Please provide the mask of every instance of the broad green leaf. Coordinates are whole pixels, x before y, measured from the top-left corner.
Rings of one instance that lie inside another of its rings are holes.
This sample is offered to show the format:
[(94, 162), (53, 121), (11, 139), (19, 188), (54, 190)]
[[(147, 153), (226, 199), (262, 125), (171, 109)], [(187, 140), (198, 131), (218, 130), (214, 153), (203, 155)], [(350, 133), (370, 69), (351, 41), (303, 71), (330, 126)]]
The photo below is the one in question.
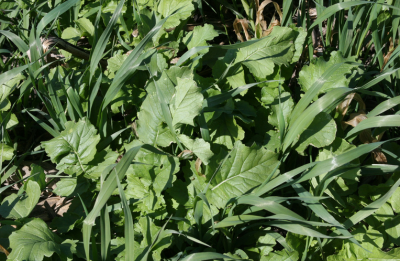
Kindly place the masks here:
[(339, 155), (356, 148), (356, 146), (348, 143), (347, 141), (341, 138), (337, 137), (336, 137), (334, 141), (322, 150), (319, 153), (317, 158), (315, 159), (318, 161), (322, 161)]
[(299, 254), (297, 251), (289, 252), (285, 250), (280, 250), (282, 251), (277, 251), (269, 253), (267, 256), (262, 256), (260, 260), (261, 261), (295, 261), (299, 259)]
[(382, 248), (384, 240), (383, 235), (378, 231), (371, 228), (367, 230), (363, 227), (359, 227), (354, 231), (352, 233), (355, 239), (361, 243), (362, 248), (353, 243), (346, 240), (341, 251), (339, 253), (340, 259), (333, 259), (336, 257), (328, 257), (328, 260), (343, 260), (343, 258), (346, 260), (363, 260), (364, 257), (368, 260), (370, 253), (378, 249)]
[(40, 187), (37, 182), (31, 180), (26, 183), (26, 195), (18, 195), (14, 193), (4, 199), (1, 204), (0, 209), (0, 215), (5, 218), (9, 218), (16, 219), (27, 217), (31, 212), (38, 202), (40, 197), (41, 192)]
[[(193, 31), (189, 32), (183, 39), (183, 43), (187, 46), (188, 49), (199, 46), (208, 46), (207, 41), (210, 41), (219, 35), (217, 31), (215, 31), (213, 25), (207, 24), (206, 23), (203, 27), (199, 26), (196, 26)], [(205, 53), (206, 51), (204, 50), (199, 53)]]
[(388, 219), (384, 222), (386, 234), (387, 232), (389, 239), (389, 241), (397, 245), (400, 245), (400, 216), (396, 216)]
[[(31, 167), (31, 172), (30, 176), (27, 181), (31, 180), (37, 182), (40, 187), (41, 192), (46, 186), (46, 175), (44, 169), (40, 166), (36, 164), (32, 164)], [(26, 186), (27, 184), (28, 183), (23, 184)], [(25, 188), (26, 190), (26, 187)]]
[[(127, 170), (128, 184), (127, 192), (129, 196), (131, 192), (134, 193), (135, 187), (129, 185), (129, 178), (134, 177), (140, 178), (143, 183), (152, 188), (158, 197), (160, 196), (162, 191), (167, 189), (172, 186), (173, 181), (177, 178), (173, 175), (179, 171), (179, 162), (177, 158), (165, 155), (157, 154), (146, 150), (142, 150), (136, 155), (136, 160), (143, 164), (134, 164)], [(142, 143), (135, 141), (125, 146), (127, 150)]]
[(390, 198), (388, 202), (390, 203), (395, 213), (400, 213), (400, 188), (397, 188), (396, 190)]
[(239, 141), (237, 141), (233, 150), (230, 156), (223, 165), (219, 171), (211, 182), (213, 195), (210, 199), (211, 204), (215, 204), (219, 208), (223, 208), (228, 200), (240, 196), (249, 191), (256, 186), (261, 184), (275, 167), (278, 162), (278, 155), (273, 152), (269, 151), (264, 148), (260, 148), (255, 145), (248, 147)]
[(305, 29), (301, 27), (292, 28), (295, 30), (299, 33), (294, 43), (295, 47), (295, 51), (293, 57), (291, 61), (291, 63), (293, 63), (297, 62), (300, 58), (303, 52), (303, 46), (307, 36), (307, 33)]
[(65, 173), (70, 175), (75, 176), (83, 174), (85, 178), (89, 178), (96, 179), (100, 178), (101, 174), (105, 168), (115, 163), (119, 155), (120, 154), (110, 149), (106, 149), (96, 153), (94, 159), (87, 163), (80, 165), (81, 164), (71, 165), (70, 164), (69, 168), (64, 170)]
[(271, 34), (257, 42), (247, 47), (241, 48), (236, 57), (235, 63), (241, 63), (247, 67), (253, 75), (260, 78), (264, 78), (273, 73), (275, 63), (276, 65), (288, 65), (291, 60), (292, 60), (295, 49), (293, 43), (295, 40), (298, 33), (291, 29), (291, 28), (275, 26)]
[(210, 133), (211, 138), (213, 143), (223, 145), (228, 149), (232, 149), (236, 141), (243, 140), (245, 135), (244, 131), (240, 125), (238, 125), (234, 117), (230, 115), (223, 113), (219, 118), (215, 119), (208, 125)]
[(12, 159), (14, 155), (14, 149), (11, 147), (3, 143), (0, 143), (1, 162), (8, 161)]
[(52, 256), (54, 252), (59, 253), (60, 251), (61, 238), (51, 231), (50, 231), (45, 222), (40, 219), (35, 218), (27, 223), (20, 229), (12, 233), (10, 237), (10, 245), (13, 250), (8, 258), (12, 260), (42, 261), (45, 256), (48, 257)]
[(106, 74), (107, 73), (108, 78), (112, 79), (115, 77), (115, 73), (120, 69), (123, 63), (127, 58), (128, 56), (119, 52), (117, 54), (107, 60), (107, 65), (108, 63), (107, 70)]
[(10, 225), (2, 225), (0, 228), (0, 245), (6, 249), (10, 248), (9, 247), (9, 237), (16, 229)]
[(170, 234), (166, 233), (159, 233), (162, 228), (155, 225), (153, 221), (148, 217), (141, 217), (138, 221), (135, 230), (143, 234), (143, 238), (140, 246), (143, 248), (147, 248), (151, 246), (153, 242), (160, 242), (154, 245), (151, 250), (151, 254), (154, 260), (161, 260), (161, 254), (162, 250), (170, 246), (172, 238)]
[(331, 67), (335, 64), (340, 63), (344, 63), (329, 76), (327, 80), (317, 94), (325, 93), (334, 88), (341, 87), (348, 87), (351, 80), (354, 76), (348, 76), (356, 66), (352, 64), (346, 64), (346, 62), (356, 62), (356, 57), (343, 58), (341, 52), (332, 52), (329, 61), (325, 61), (323, 57), (318, 58), (315, 64), (311, 64), (303, 67), (299, 74), (299, 79), (298, 81), (301, 87), (304, 92), (308, 91), (314, 83), (316, 81)]
[[(283, 141), (283, 151), (285, 152), (288, 148), (296, 143), (298, 139), (298, 137), (319, 113), (323, 111), (329, 112), (341, 102), (353, 89), (347, 88), (336, 88), (329, 92), (312, 104), (306, 109), (297, 117), (292, 119), (287, 132)], [(296, 113), (296, 107), (293, 112)]]
[[(147, 96), (143, 102), (138, 113), (137, 132), (140, 140), (148, 144), (158, 144), (161, 146), (167, 146), (174, 140), (172, 135), (166, 127), (165, 120), (163, 116), (161, 105), (157, 93), (156, 87), (153, 81), (149, 81), (146, 87)], [(160, 90), (162, 94), (161, 98), (165, 100), (168, 105), (176, 92), (175, 87), (178, 83), (178, 78), (182, 79), (192, 79), (193, 75), (190, 69), (186, 67), (181, 68), (175, 67), (171, 67), (170, 69), (163, 72), (161, 76), (155, 78), (155, 82), (162, 87)]]
[(335, 122), (329, 114), (324, 112), (321, 112), (316, 116), (312, 122), (300, 136), (299, 139), (299, 144), (296, 150), (301, 153), (310, 145), (311, 145), (317, 148), (321, 148), (330, 145), (334, 140), (336, 136), (336, 132), (337, 128)]
[(96, 150), (96, 146), (100, 140), (100, 136), (95, 134), (98, 132), (88, 119), (84, 118), (75, 123), (70, 121), (66, 123), (65, 129), (59, 136), (48, 141), (42, 142), (47, 154), (48, 154), (53, 163), (57, 163), (57, 167), (59, 170), (68, 168), (77, 165), (83, 172), (85, 170), (83, 165), (88, 163), (95, 158)]
[(148, 65), (149, 68), (151, 73), (152, 73), (152, 76), (156, 76), (162, 74), (163, 71), (167, 69), (168, 69), (168, 64), (165, 58), (162, 53), (157, 53), (151, 57), (150, 63)]
[[(188, 18), (191, 14), (194, 9), (194, 7), (191, 0), (161, 0), (158, 5), (158, 7), (157, 11), (165, 18), (168, 16), (170, 16), (163, 26), (163, 28), (172, 28), (178, 26), (181, 20), (184, 20)], [(178, 13), (173, 14), (176, 10), (177, 12)]]
[[(7, 123), (6, 128), (7, 129), (11, 129), (17, 125), (18, 125), (19, 122), (18, 119), (14, 113), (12, 113)], [(4, 120), (7, 115), (8, 114), (4, 112), (0, 112), (2, 119)]]
[(13, 90), (16, 89), (20, 82), (26, 78), (23, 75), (19, 74), (16, 75), (16, 76), (4, 83), (0, 85), (0, 103), (3, 104), (3, 103), (8, 97)]
[(170, 104), (170, 108), (172, 116), (172, 123), (175, 128), (182, 124), (186, 124), (194, 126), (194, 122), (193, 120), (200, 112), (202, 108), (203, 100), (203, 96), (201, 93), (201, 88), (198, 88), (194, 80), (177, 78), (177, 85), (175, 88), (175, 93), (171, 100)]
[[(278, 95), (278, 97), (274, 99), (274, 101), (271, 106), (272, 110), (271, 114), (268, 118), (268, 122), (272, 125), (278, 128), (279, 128), (279, 117), (280, 113), (282, 113), (284, 121), (285, 121), (285, 126), (289, 125), (288, 124), (288, 121), (293, 109), (294, 103), (292, 98), (291, 97), (290, 93), (286, 92), (282, 92), (280, 96)], [(279, 98), (280, 97), (280, 105), (279, 102)]]
[(81, 18), (76, 21), (76, 22), (79, 27), (80, 31), (81, 32), (86, 36), (93, 37), (95, 33), (95, 29), (94, 26), (90, 20), (84, 17)]
[(211, 150), (210, 148), (210, 144), (202, 139), (201, 138), (197, 138), (193, 140), (188, 136), (181, 134), (179, 135), (178, 136), (179, 140), (184, 144), (187, 149), (191, 151), (206, 165), (208, 164), (210, 159), (214, 154)]
[(81, 38), (81, 33), (78, 29), (71, 27), (67, 27), (63, 32), (61, 37), (65, 40), (74, 45), (76, 45), (77, 41)]
[(58, 182), (57, 183), (57, 187), (52, 191), (57, 195), (66, 197), (68, 196), (80, 194), (86, 192), (89, 187), (89, 183), (85, 179), (73, 178), (63, 178)]
[(77, 254), (77, 244), (79, 241), (80, 240), (75, 240), (67, 239), (61, 243), (60, 247), (60, 251), (59, 255), (62, 261), (68, 261), (73, 260), (74, 256), (72, 255)]

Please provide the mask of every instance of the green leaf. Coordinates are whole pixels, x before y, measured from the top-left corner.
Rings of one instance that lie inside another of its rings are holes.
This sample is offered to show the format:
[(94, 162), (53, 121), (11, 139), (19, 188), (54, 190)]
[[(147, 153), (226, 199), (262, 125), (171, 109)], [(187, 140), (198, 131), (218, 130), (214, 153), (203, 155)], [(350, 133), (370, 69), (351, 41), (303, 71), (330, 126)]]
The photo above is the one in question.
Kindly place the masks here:
[(261, 261), (273, 261), (295, 261), (299, 259), (299, 254), (297, 251), (289, 252), (285, 250), (281, 250), (281, 251), (272, 252), (270, 253), (266, 256), (262, 256), (260, 260)]
[(329, 261), (334, 260), (363, 260), (364, 257), (368, 260), (371, 253), (375, 250), (382, 248), (384, 240), (383, 235), (378, 231), (371, 228), (367, 230), (363, 227), (359, 227), (354, 231), (352, 233), (355, 239), (361, 243), (362, 248), (351, 242), (346, 239), (341, 251), (340, 251), (338, 255), (339, 259), (337, 259), (333, 256), (328, 258)]
[(392, 108), (400, 103), (400, 96), (397, 96), (390, 99), (386, 100), (378, 105), (371, 111), (366, 115), (367, 117), (368, 118), (372, 118), (370, 117), (376, 116)]
[[(119, 18), (122, 9), (124, 5), (125, 0), (123, 0), (118, 3), (118, 6), (114, 9), (113, 14), (104, 31), (100, 37), (96, 42), (94, 47), (91, 52), (90, 56), (90, 78), (89, 82), (90, 84), (91, 80), (95, 73), (95, 71), (101, 59), (102, 59), (103, 53), (107, 45), (109, 38), (111, 35), (114, 26)], [(115, 95), (109, 98), (112, 99)], [(112, 88), (110, 87), (109, 91)]]
[(2, 202), (0, 208), (0, 215), (5, 218), (9, 218), (16, 219), (27, 217), (35, 207), (39, 200), (41, 192), (40, 187), (37, 182), (31, 180), (26, 183), (26, 195), (22, 195), (12, 194), (5, 198)]
[[(140, 140), (148, 144), (157, 144), (161, 146), (167, 146), (174, 141), (173, 137), (169, 130), (165, 126), (165, 121), (154, 81), (149, 81), (146, 88), (147, 95), (138, 113), (137, 132)], [(183, 79), (192, 79), (193, 77), (192, 71), (186, 67), (181, 68), (175, 67), (171, 67), (170, 69), (163, 72), (161, 76), (155, 78), (155, 82), (162, 87), (160, 90), (162, 94), (161, 98), (165, 100), (168, 105), (176, 92), (175, 87), (178, 83), (178, 78)], [(197, 93), (192, 94), (198, 97)], [(191, 88), (197, 88), (196, 86)]]
[(400, 245), (400, 216), (396, 216), (386, 220), (384, 223), (385, 227), (385, 230), (388, 235), (389, 239), (389, 241), (397, 245)]
[(74, 45), (78, 42), (77, 41), (81, 38), (81, 33), (78, 29), (71, 27), (67, 27), (63, 32), (61, 37), (65, 40)]
[[(146, 150), (142, 150), (137, 153), (136, 160), (143, 164), (134, 164), (129, 168), (127, 173), (128, 181), (128, 186), (127, 191), (128, 195), (135, 194), (135, 187), (129, 185), (129, 179), (133, 177), (140, 178), (143, 183), (148, 187), (151, 187), (158, 196), (160, 196), (162, 191), (172, 186), (172, 182), (177, 178), (173, 175), (179, 171), (179, 162), (178, 158), (160, 154), (157, 154)], [(140, 144), (137, 140), (125, 146), (128, 150), (131, 148)]]
[[(141, 248), (148, 248), (152, 245), (151, 252), (153, 260), (161, 260), (161, 254), (162, 250), (170, 246), (172, 238), (170, 234), (161, 232), (162, 228), (155, 225), (153, 221), (148, 217), (141, 217), (138, 222), (138, 225), (136, 229), (138, 232), (142, 233), (143, 237), (141, 244)], [(153, 243), (158, 242), (155, 244)]]
[(256, 77), (263, 78), (273, 73), (275, 63), (276, 65), (288, 65), (291, 60), (292, 60), (295, 49), (293, 43), (295, 40), (298, 33), (290, 28), (285, 27), (275, 26), (271, 34), (257, 42), (247, 47), (241, 48), (236, 57), (235, 64), (241, 63), (248, 67), (251, 73)]
[(261, 184), (268, 176), (275, 167), (278, 162), (278, 155), (275, 153), (262, 148), (260, 148), (255, 145), (248, 147), (243, 144), (239, 141), (237, 141), (234, 148), (229, 157), (211, 182), (213, 195), (210, 199), (210, 202), (219, 208), (223, 208), (228, 200), (240, 196), (249, 191), (256, 186)]
[[(201, 252), (197, 253), (194, 253), (189, 255), (182, 259), (180, 260), (183, 261), (199, 261), (208, 260), (223, 259), (232, 260), (232, 259), (231, 257), (219, 253), (211, 252)], [(233, 259), (233, 260), (237, 260), (235, 259)]]
[(400, 188), (397, 188), (396, 190), (391, 197), (390, 196), (389, 202), (391, 205), (395, 213), (400, 213)]
[(89, 184), (86, 179), (74, 178), (62, 178), (58, 183), (57, 181), (57, 186), (54, 190), (53, 192), (58, 195), (67, 197), (68, 196), (82, 194), (87, 191), (88, 187), (89, 189)]
[(56, 234), (49, 230), (45, 222), (40, 219), (35, 218), (27, 223), (20, 229), (12, 233), (10, 237), (10, 245), (12, 250), (11, 254), (7, 257), (11, 260), (41, 261), (45, 256), (48, 257), (52, 256), (54, 252), (60, 252), (60, 247), (61, 239)]
[(197, 87), (196, 83), (190, 79), (185, 79), (177, 78), (177, 85), (175, 88), (175, 93), (171, 100), (170, 107), (171, 112), (172, 116), (172, 123), (175, 128), (182, 124), (188, 124), (194, 126), (194, 122), (193, 120), (200, 112), (202, 108), (203, 99), (203, 95), (201, 93), (201, 89)]
[(57, 167), (60, 171), (76, 165), (83, 171), (86, 171), (83, 165), (88, 163), (95, 158), (96, 150), (96, 146), (100, 140), (100, 136), (95, 134), (98, 132), (88, 119), (84, 118), (75, 123), (70, 121), (65, 124), (65, 129), (59, 136), (48, 141), (42, 142), (43, 145), (46, 151), (53, 163), (57, 163)]
[(321, 112), (316, 116), (312, 122), (300, 136), (299, 140), (299, 144), (296, 150), (301, 153), (310, 145), (311, 145), (317, 148), (321, 148), (329, 145), (335, 140), (337, 128), (335, 122), (329, 114), (324, 112)]
[(210, 158), (215, 154), (211, 151), (210, 147), (210, 144), (202, 139), (201, 138), (197, 138), (193, 140), (188, 136), (181, 134), (179, 135), (178, 136), (179, 140), (184, 144), (187, 149), (191, 151), (206, 165), (208, 165)]
[(350, 137), (355, 134), (363, 130), (372, 128), (381, 127), (396, 127), (400, 126), (400, 115), (388, 115), (386, 116), (377, 116), (370, 118), (368, 118), (362, 121), (355, 127), (350, 131), (347, 134), (346, 138)]
[(1, 149), (1, 162), (8, 161), (12, 159), (14, 155), (14, 149), (11, 147), (3, 143), (0, 143)]
[[(157, 11), (164, 17), (170, 16), (163, 26), (163, 28), (170, 28), (178, 26), (180, 22), (180, 20), (184, 20), (189, 17), (194, 9), (194, 7), (191, 0), (161, 0), (159, 4), (158, 3), (158, 7)], [(178, 10), (178, 12), (174, 14), (173, 13)]]
[(297, 62), (300, 58), (303, 52), (303, 46), (307, 36), (307, 32), (304, 28), (300, 27), (295, 27), (294, 30), (298, 31), (299, 34), (298, 35), (294, 43), (295, 47), (295, 51), (293, 57), (291, 61), (291, 63), (293, 63)]
[(83, 32), (83, 35), (90, 36), (88, 37), (93, 37), (95, 33), (95, 29), (94, 26), (90, 20), (86, 18), (83, 17), (77, 20), (76, 21), (77, 25), (78, 25), (81, 32)]
[(16, 230), (13, 226), (9, 225), (2, 225), (0, 228), (0, 245), (6, 249), (10, 248), (9, 247), (9, 236)]
[[(10, 119), (8, 121), (6, 127), (6, 129), (11, 129), (17, 125), (18, 125), (19, 122), (18, 119), (14, 113), (11, 113)], [(0, 112), (1, 116), (2, 119), (6, 119), (5, 118), (7, 115), (8, 114), (4, 112)]]
[[(272, 112), (270, 116), (268, 118), (268, 122), (272, 125), (279, 128), (279, 116), (281, 112), (282, 114), (285, 122), (285, 126), (289, 125), (288, 124), (288, 121), (293, 109), (294, 103), (292, 98), (291, 97), (290, 93), (286, 92), (282, 92), (281, 95), (276, 98), (272, 104), (271, 109), (272, 107)], [(279, 102), (279, 98), (280, 100), (280, 105)]]
[[(35, 164), (31, 164), (31, 172), (30, 176), (27, 181), (31, 180), (36, 182), (39, 184), (41, 192), (46, 186), (46, 175), (44, 169), (40, 166)], [(26, 185), (28, 183), (25, 183), (25, 187)], [(26, 190), (26, 187), (25, 188)]]
[(63, 241), (61, 245), (60, 246), (60, 253), (59, 255), (62, 261), (67, 261), (73, 260), (73, 254), (77, 254), (77, 243), (80, 241), (78, 240), (65, 239), (67, 240)]
[(317, 94), (325, 93), (334, 88), (341, 87), (348, 87), (351, 80), (354, 76), (348, 76), (352, 71), (352, 70), (358, 66), (351, 64), (347, 64), (344, 62), (357, 62), (356, 57), (343, 58), (342, 53), (333, 51), (329, 60), (330, 61), (325, 61), (323, 57), (318, 58), (315, 64), (311, 64), (303, 67), (299, 74), (299, 83), (301, 87), (304, 92), (308, 91), (314, 83), (316, 81), (331, 67), (335, 64), (344, 63), (329, 76), (327, 80)]
[(21, 81), (22, 80), (26, 79), (25, 78), (22, 74), (18, 74), (12, 78), (4, 83), (0, 85), (0, 102), (3, 103), (8, 97), (12, 91), (16, 89)]
[(36, 30), (36, 35), (38, 38), (41, 34), (43, 30), (47, 25), (55, 20), (55, 18), (59, 16), (70, 9), (72, 7), (79, 3), (79, 0), (69, 0), (59, 5), (46, 14), (40, 21), (37, 25)]
[(121, 67), (123, 63), (127, 58), (128, 56), (119, 52), (117, 54), (107, 60), (107, 64), (108, 64), (107, 68), (108, 78), (113, 79), (115, 76), (115, 72), (117, 72)]
[(101, 174), (106, 167), (111, 165), (115, 163), (119, 155), (120, 154), (110, 149), (106, 149), (96, 153), (94, 159), (86, 164), (81, 164), (71, 165), (63, 171), (67, 174), (74, 176), (78, 175), (83, 174), (85, 178), (89, 178), (96, 179), (100, 178)]
[[(213, 25), (207, 24), (206, 23), (203, 27), (199, 26), (196, 26), (193, 31), (189, 32), (183, 39), (183, 43), (186, 45), (189, 50), (194, 47), (201, 46), (208, 46), (207, 41), (211, 41), (212, 40), (219, 35), (217, 31), (215, 31)], [(200, 52), (200, 53), (204, 53), (208, 51), (205, 50)]]
[(211, 138), (214, 144), (219, 144), (224, 146), (228, 149), (232, 149), (235, 142), (244, 139), (244, 135), (245, 135), (244, 131), (241, 126), (237, 124), (235, 118), (231, 115), (223, 113), (219, 118), (215, 119), (208, 125), (210, 133)]

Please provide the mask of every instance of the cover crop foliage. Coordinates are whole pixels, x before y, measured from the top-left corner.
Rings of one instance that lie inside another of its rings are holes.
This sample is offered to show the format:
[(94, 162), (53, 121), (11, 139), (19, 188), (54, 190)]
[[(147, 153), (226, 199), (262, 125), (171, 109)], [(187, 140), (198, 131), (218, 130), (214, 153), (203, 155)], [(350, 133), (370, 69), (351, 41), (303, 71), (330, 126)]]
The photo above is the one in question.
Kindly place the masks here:
[(91, 0), (13, 1), (0, 0), (0, 124), (1, 131), (0, 260), (168, 260), (172, 261), (201, 260), (312, 260), (400, 260), (400, 213), (399, 74), (400, 0), (355, 1), (223, 0)]

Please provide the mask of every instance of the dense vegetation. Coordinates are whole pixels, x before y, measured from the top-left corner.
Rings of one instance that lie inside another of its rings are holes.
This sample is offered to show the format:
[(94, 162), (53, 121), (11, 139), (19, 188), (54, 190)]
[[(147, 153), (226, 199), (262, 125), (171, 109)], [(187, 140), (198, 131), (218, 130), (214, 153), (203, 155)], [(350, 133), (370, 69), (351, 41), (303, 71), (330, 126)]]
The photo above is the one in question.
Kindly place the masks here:
[(0, 97), (1, 151), (0, 260), (303, 260), (400, 260), (400, 147), (398, 143), (400, 120), (399, 72), (400, 0), (357, 1), (335, 0), (296, 1), (222, 0), (54, 0), (48, 1), (0, 0)]

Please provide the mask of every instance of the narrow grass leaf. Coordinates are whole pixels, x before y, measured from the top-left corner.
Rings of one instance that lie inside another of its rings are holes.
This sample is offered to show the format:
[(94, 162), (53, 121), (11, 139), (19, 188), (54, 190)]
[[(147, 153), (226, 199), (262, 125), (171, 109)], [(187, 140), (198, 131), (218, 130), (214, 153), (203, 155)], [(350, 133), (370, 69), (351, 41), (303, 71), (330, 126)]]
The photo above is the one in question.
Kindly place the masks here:
[[(118, 70), (112, 83), (105, 95), (105, 99), (103, 103), (102, 110), (111, 102), (122, 87), (128, 78), (132, 76), (139, 66), (144, 59), (149, 57), (156, 52), (154, 49), (152, 53), (149, 49), (143, 56), (142, 52), (147, 44), (148, 42), (152, 41), (153, 36), (157, 34), (163, 25), (170, 16), (167, 16), (155, 25), (143, 39), (135, 48), (129, 55), (127, 59), (123, 63), (120, 70)], [(172, 15), (179, 11), (181, 9), (177, 9), (176, 11), (171, 14)]]
[(368, 129), (379, 127), (396, 127), (400, 126), (400, 115), (388, 115), (386, 116), (377, 116), (370, 118), (368, 118), (362, 121), (355, 127), (350, 131), (347, 133), (346, 138), (348, 138), (359, 132), (363, 130)]
[(299, 135), (301, 134), (312, 121), (316, 115), (323, 111), (328, 112), (337, 106), (347, 95), (353, 91), (353, 89), (347, 88), (336, 88), (326, 94), (315, 102), (310, 106), (300, 115), (289, 125), (288, 131), (283, 142), (283, 152), (285, 152), (288, 148), (296, 143)]
[(308, 29), (310, 31), (317, 25), (323, 22), (323, 21), (341, 10), (351, 8), (351, 7), (366, 4), (373, 4), (373, 2), (365, 1), (353, 1), (349, 2), (343, 2), (332, 5), (326, 8), (322, 13), (318, 15), (317, 19), (311, 25)]
[(382, 205), (388, 201), (388, 200), (400, 185), (400, 179), (395, 182), (397, 183), (392, 185), (388, 192), (377, 200), (376, 200), (365, 207), (353, 215), (343, 223), (346, 229), (348, 229), (352, 227), (377, 211)]
[[(101, 210), (105, 205), (115, 189), (117, 185), (116, 175), (110, 175), (105, 181), (96, 199), (94, 206), (91, 211), (85, 219), (83, 225), (82, 231), (83, 235), (83, 240), (86, 257), (89, 261), (89, 238), (90, 240), (92, 226), (94, 226), (96, 217), (98, 216)], [(150, 145), (145, 144), (143, 145), (137, 146), (130, 149), (122, 158), (118, 163), (115, 168), (117, 174), (119, 179), (121, 180), (124, 178), (125, 174), (132, 162), (134, 158), (141, 148), (143, 148), (157, 154), (164, 155), (169, 155), (162, 152)]]
[(107, 210), (107, 205), (105, 205), (101, 211), (100, 214), (100, 220), (101, 246), (101, 261), (105, 261), (109, 260), (111, 241), (111, 229), (110, 222), (109, 213)]
[(129, 261), (130, 260), (134, 260), (134, 251), (135, 247), (134, 234), (133, 220), (131, 212), (125, 196), (125, 193), (123, 189), (118, 176), (115, 169), (114, 170), (119, 192), (123, 206), (125, 220), (124, 225), (125, 247), (125, 260)]
[(236, 260), (240, 260), (242, 259), (237, 259), (221, 254), (214, 252), (198, 252), (200, 253), (195, 253), (191, 254), (180, 260), (181, 261), (195, 261), (212, 260), (219, 259)]
[(320, 78), (315, 81), (310, 88), (304, 95), (297, 104), (293, 110), (291, 117), (292, 122), (298, 118), (304, 111), (313, 99), (315, 97), (316, 97), (320, 90), (327, 81), (334, 73), (336, 70), (340, 68), (343, 64), (344, 63), (339, 63), (332, 66), (322, 74)]
[(25, 111), (32, 117), (34, 121), (38, 124), (50, 134), (54, 137), (58, 137), (60, 134), (59, 132), (52, 128), (44, 122), (35, 116), (31, 114), (28, 110)]
[(400, 104), (400, 96), (397, 96), (386, 100), (378, 105), (371, 111), (366, 115), (368, 119), (369, 118), (370, 118), (378, 115)]
[(97, 41), (90, 58), (90, 70), (89, 85), (91, 82), (91, 80), (95, 73), (97, 66), (102, 58), (103, 54), (108, 42), (109, 38), (111, 35), (113, 28), (115, 25), (119, 17), (122, 10), (122, 8), (125, 2), (125, 0), (121, 0), (113, 13), (113, 14), (106, 28), (100, 37)]
[(0, 34), (1, 34), (5, 35), (8, 39), (12, 41), (23, 54), (25, 56), (27, 53), (29, 49), (28, 45), (18, 36), (13, 33), (8, 31), (0, 30)]
[(81, 1), (79, 0), (69, 0), (59, 5), (55, 8), (53, 9), (44, 16), (38, 24), (36, 28), (36, 36), (40, 36), (43, 30), (47, 25), (55, 20), (55, 18), (59, 16), (70, 9), (72, 7), (77, 6), (75, 5)]

